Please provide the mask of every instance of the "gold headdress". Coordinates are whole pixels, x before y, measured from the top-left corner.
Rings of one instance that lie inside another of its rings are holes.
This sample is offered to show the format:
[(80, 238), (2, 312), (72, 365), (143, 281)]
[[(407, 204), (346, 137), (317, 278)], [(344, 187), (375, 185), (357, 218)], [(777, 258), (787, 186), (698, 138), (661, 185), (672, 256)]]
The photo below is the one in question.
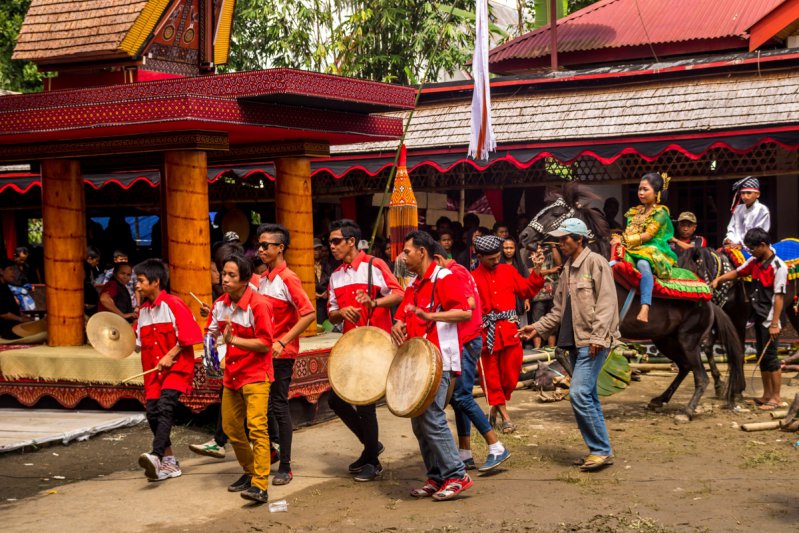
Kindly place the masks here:
[[(663, 185), (662, 189), (663, 191), (667, 191), (669, 187), (669, 183), (671, 179), (666, 172), (662, 172), (661, 176), (663, 180)], [(661, 200), (661, 191), (659, 191), (657, 195), (657, 203), (660, 204)]]

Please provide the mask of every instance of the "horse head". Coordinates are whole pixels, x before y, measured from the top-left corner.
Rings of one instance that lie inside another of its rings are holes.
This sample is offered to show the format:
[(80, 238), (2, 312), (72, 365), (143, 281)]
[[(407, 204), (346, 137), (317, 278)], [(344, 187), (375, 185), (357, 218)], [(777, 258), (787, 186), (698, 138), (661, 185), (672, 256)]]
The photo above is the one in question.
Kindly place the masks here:
[(589, 238), (589, 247), (606, 257), (610, 255), (609, 236), (609, 226), (601, 213), (587, 206), (589, 202), (600, 199), (589, 187), (575, 182), (566, 183), (560, 190), (550, 191), (545, 200), (550, 203), (540, 211), (520, 234), (519, 239), (522, 246), (532, 248), (543, 241), (548, 234), (567, 218), (578, 218), (585, 222), (591, 234)]

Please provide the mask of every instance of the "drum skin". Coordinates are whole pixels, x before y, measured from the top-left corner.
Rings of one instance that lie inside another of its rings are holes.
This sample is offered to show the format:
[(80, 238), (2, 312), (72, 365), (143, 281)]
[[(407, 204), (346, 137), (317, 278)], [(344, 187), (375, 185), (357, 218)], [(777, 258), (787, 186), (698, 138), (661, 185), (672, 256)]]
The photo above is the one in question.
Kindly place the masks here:
[(332, 348), (328, 363), (328, 378), (334, 392), (348, 403), (356, 405), (366, 405), (378, 402), (386, 393), (386, 379), (397, 349), (388, 332), (376, 327), (367, 326), (356, 328), (343, 335)]
[(386, 403), (390, 411), (396, 416), (412, 418), (420, 415), (428, 408), (435, 398), (442, 375), (443, 364), (440, 352), (434, 344), (426, 339), (419, 337), (409, 339), (400, 346), (389, 370), (386, 388)]

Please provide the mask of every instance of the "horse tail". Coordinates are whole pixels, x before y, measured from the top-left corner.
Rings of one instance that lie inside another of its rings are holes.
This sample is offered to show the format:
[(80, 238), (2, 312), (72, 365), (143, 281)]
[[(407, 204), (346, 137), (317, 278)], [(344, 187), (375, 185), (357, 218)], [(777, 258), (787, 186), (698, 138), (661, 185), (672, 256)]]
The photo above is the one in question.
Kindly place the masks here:
[(716, 304), (710, 303), (714, 312), (714, 324), (719, 340), (727, 355), (728, 368), (729, 372), (727, 387), (725, 392), (725, 396), (728, 407), (732, 408), (735, 404), (735, 401), (745, 388), (744, 363), (744, 349), (735, 327), (729, 316)]

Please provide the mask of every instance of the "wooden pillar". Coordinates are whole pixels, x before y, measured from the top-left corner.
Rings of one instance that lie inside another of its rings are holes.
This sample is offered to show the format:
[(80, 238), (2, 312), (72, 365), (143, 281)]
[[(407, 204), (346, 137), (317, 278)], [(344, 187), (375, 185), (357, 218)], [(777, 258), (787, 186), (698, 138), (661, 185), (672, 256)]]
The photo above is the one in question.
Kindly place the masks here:
[(46, 160), (41, 163), (42, 187), (44, 267), (45, 271), (48, 342), (49, 346), (75, 346), (84, 344), (84, 320), (83, 265), (86, 243), (86, 225), (84, 192), (79, 160)]
[[(310, 157), (287, 157), (275, 159), (276, 173), (276, 220), (290, 231), (291, 245), (286, 255), (286, 259), (291, 269), (300, 277), (303, 287), (314, 305), (316, 301), (313, 250), (313, 220)], [(316, 335), (316, 323), (314, 322), (303, 335)]]
[(199, 298), (210, 305), (212, 300), (210, 269), (210, 234), (207, 170), (207, 159), (205, 151), (169, 151), (164, 153), (164, 169), (161, 186), (165, 188), (161, 199), (167, 204), (162, 206), (162, 226), (168, 226), (168, 238), (167, 245), (169, 261), (170, 292), (184, 300), (189, 306), (198, 322), (203, 326), (207, 320), (200, 315), (200, 306), (189, 293), (193, 293)]

